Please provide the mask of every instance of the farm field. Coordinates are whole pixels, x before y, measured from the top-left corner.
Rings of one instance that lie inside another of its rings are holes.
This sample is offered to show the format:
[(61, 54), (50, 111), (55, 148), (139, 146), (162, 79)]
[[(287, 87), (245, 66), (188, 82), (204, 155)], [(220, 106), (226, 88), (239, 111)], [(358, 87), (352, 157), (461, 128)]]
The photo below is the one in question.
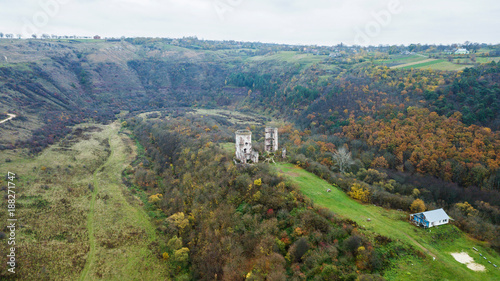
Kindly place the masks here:
[[(314, 175), (302, 169), (290, 164), (278, 163), (275, 168), (280, 172), (284, 173), (291, 181), (299, 186), (300, 190), (316, 204), (330, 209), (338, 215), (351, 219), (360, 225), (365, 233), (378, 233), (388, 237), (402, 241), (425, 253), (426, 257), (422, 259), (415, 257), (407, 258), (393, 261), (393, 268), (383, 276), (389, 280), (500, 280), (500, 270), (494, 267), (481, 257), (471, 247), (475, 247), (494, 264), (500, 264), (500, 257), (491, 249), (482, 243), (469, 238), (454, 226), (448, 225), (426, 230), (415, 227), (407, 221), (408, 213), (392, 210), (387, 210), (377, 206), (361, 204), (350, 198), (342, 191)], [(465, 264), (458, 263), (450, 254), (462, 251), (469, 254), (475, 262), (485, 266), (486, 272), (476, 272), (468, 269)], [(332, 189), (328, 194), (326, 189)], [(370, 218), (370, 223), (366, 220)]]
[(393, 66), (390, 68), (401, 68), (405, 69), (413, 67), (417, 65), (420, 65), (434, 62), (436, 60), (434, 59), (424, 58), (422, 59), (417, 61), (404, 63)]
[(420, 68), (432, 65), (443, 62), (444, 60), (429, 59), (420, 62), (407, 65), (401, 66), (398, 67), (405, 69), (416, 68)]
[(411, 68), (418, 69), (430, 69), (437, 70), (456, 71), (464, 69), (467, 67), (472, 67), (472, 65), (460, 65), (452, 63), (442, 59), (426, 59), (428, 60), (424, 60), (417, 62), (405, 64), (394, 66), (391, 68), (413, 69)]
[(451, 63), (447, 61), (441, 61), (441, 62), (428, 65), (421, 66), (418, 68), (424, 69), (422, 68), (437, 70), (453, 71), (457, 71), (462, 70), (468, 67), (473, 67), (473, 65), (460, 65)]
[(476, 60), (479, 63), (489, 63), (493, 61), (498, 62), (500, 61), (500, 57), (477, 57)]
[(382, 64), (387, 65), (393, 67), (397, 67), (401, 65), (408, 64), (417, 63), (428, 59), (429, 58), (423, 56), (417, 55), (391, 55), (389, 59), (376, 61), (377, 64)]
[(275, 61), (280, 62), (280, 61), (300, 64), (302, 69), (305, 69), (313, 64), (321, 62), (325, 60), (329, 56), (322, 55), (304, 54), (293, 51), (282, 51), (275, 54), (269, 55), (258, 56), (252, 57), (247, 60), (256, 62), (265, 61)]
[[(472, 61), (470, 65), (466, 65), (456, 64), (443, 59), (431, 59), (424, 56), (416, 55), (408, 56), (404, 56), (396, 55), (389, 58), (391, 59), (377, 61), (374, 63), (379, 64), (383, 64), (389, 66), (390, 68), (411, 69), (431, 69), (435, 70), (456, 71), (462, 70), (468, 67), (472, 67)], [(495, 59), (485, 58), (478, 58), (478, 62), (489, 62)]]

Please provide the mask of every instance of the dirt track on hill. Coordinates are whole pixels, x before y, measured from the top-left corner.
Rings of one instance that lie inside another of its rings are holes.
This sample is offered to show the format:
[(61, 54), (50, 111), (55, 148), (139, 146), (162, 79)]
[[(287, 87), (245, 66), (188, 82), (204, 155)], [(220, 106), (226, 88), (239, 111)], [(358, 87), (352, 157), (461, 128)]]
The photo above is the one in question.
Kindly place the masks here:
[(405, 237), (406, 236), (414, 243), (428, 254), (433, 257), (436, 258), (436, 256), (429, 250), (423, 246), (410, 236), (408, 234), (404, 233)]
[(17, 115), (7, 113), (8, 116), (9, 114), (9, 118), (8, 118), (4, 120), (0, 121), (0, 124), (4, 123), (18, 116), (15, 116)]

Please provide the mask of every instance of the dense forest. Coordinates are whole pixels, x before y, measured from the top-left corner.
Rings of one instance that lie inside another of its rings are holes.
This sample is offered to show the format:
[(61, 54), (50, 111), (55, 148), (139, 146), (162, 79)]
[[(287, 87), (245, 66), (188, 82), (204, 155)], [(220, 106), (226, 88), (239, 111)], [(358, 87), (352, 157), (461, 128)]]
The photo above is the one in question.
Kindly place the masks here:
[[(366, 236), (366, 231), (356, 232), (362, 227), (348, 220), (341, 219), (326, 209), (317, 207), (301, 194), (299, 190), (277, 174), (272, 165), (266, 164), (247, 166), (234, 164), (231, 149), (227, 150), (224, 144), (233, 144), (233, 132), (238, 128), (225, 118), (214, 116), (187, 115), (180, 110), (171, 110), (148, 120), (135, 117), (128, 119), (123, 125), (132, 130), (138, 141), (142, 152), (135, 162), (124, 173), (124, 179), (130, 187), (147, 194), (150, 214), (159, 224), (159, 229), (169, 237), (181, 240), (173, 248), (167, 247), (164, 254), (172, 269), (179, 265), (175, 256), (184, 244), (187, 261), (175, 270), (175, 274), (192, 274), (196, 280), (216, 275), (225, 280), (239, 280), (238, 272), (255, 274), (255, 279), (278, 280), (298, 280), (303, 277), (321, 280), (349, 280), (357, 275), (350, 270), (360, 270), (365, 279), (383, 275), (390, 262), (405, 255), (422, 255), (418, 251), (383, 236)], [(281, 145), (287, 148), (289, 156), (286, 160), (316, 174), (359, 201), (409, 212), (415, 212), (443, 207), (454, 219), (453, 224), (477, 239), (489, 242), (494, 249), (500, 250), (500, 208), (500, 194), (495, 191), (472, 187), (465, 189), (454, 183), (446, 182), (431, 176), (418, 176), (405, 172), (391, 170), (383, 157), (377, 157), (366, 143), (338, 136), (314, 135), (308, 131), (302, 132), (289, 123), (280, 129)], [(334, 160), (342, 147), (349, 147), (353, 159), (343, 174)], [(358, 260), (360, 252), (347, 250), (347, 244), (358, 238), (368, 244), (355, 244), (359, 247), (373, 251), (363, 263)], [(293, 260), (293, 252), (299, 243), (307, 243), (304, 257)], [(255, 252), (266, 244), (268, 264), (279, 264), (279, 267), (263, 268), (262, 252)], [(337, 227), (343, 229), (347, 226), (349, 234), (333, 237)], [(325, 265), (330, 264), (337, 270), (329, 276), (324, 270), (331, 269)], [(263, 132), (263, 126), (252, 126), (256, 133)], [(309, 216), (314, 213), (315, 222), (309, 226)], [(253, 215), (253, 225), (247, 223)], [(321, 225), (329, 220), (334, 224)]]
[[(280, 132), (283, 144), (292, 154), (290, 161), (317, 175), (342, 189), (347, 193), (357, 190), (361, 192), (356, 195), (353, 194), (353, 198), (379, 205), (385, 208), (399, 209), (411, 212), (419, 211), (414, 206), (416, 200), (421, 200), (424, 209), (445, 208), (455, 220), (455, 224), (478, 239), (490, 242), (494, 248), (500, 251), (500, 192), (487, 188), (480, 188), (472, 185), (466, 188), (452, 181), (421, 173), (408, 164), (406, 168), (398, 169), (390, 166), (390, 161), (397, 161), (393, 155), (385, 150), (381, 151), (377, 146), (373, 146), (366, 142), (337, 135), (330, 136), (324, 135), (312, 135), (309, 130), (301, 132), (290, 125), (283, 128)], [(335, 159), (340, 149), (349, 148), (350, 162), (346, 164), (342, 174), (339, 164)], [(411, 154), (407, 154), (409, 160), (411, 163)]]
[(321, 280), (354, 280), (359, 276), (364, 280), (380, 280), (391, 259), (409, 255), (424, 255), (417, 250), (383, 236), (369, 237), (358, 231), (359, 226), (351, 220), (340, 218), (327, 209), (316, 207), (293, 186), (267, 164), (249, 166), (233, 164), (233, 155), (218, 145), (232, 139), (232, 129), (209, 116), (180, 116), (167, 122), (159, 121), (144, 121), (140, 118), (127, 119), (126, 124), (137, 137), (144, 153), (124, 173), (125, 180), (139, 191), (150, 194), (148, 204), (153, 216), (157, 219), (159, 229), (170, 237), (163, 255), (176, 277), (186, 273), (186, 279), (205, 280), (219, 279), (228, 280), (298, 280), (308, 279)]
[[(492, 63), (473, 70), (468, 68), (462, 73), (451, 73), (428, 71), (397, 71), (382, 67), (362, 68), (328, 78), (332, 81), (308, 81), (302, 84), (295, 76), (287, 83), (278, 80), (271, 74), (240, 73), (232, 74), (230, 81), (235, 85), (248, 87), (257, 93), (250, 99), (252, 103), (269, 104), (283, 112), (302, 129), (309, 131), (313, 134), (326, 135), (336, 134), (350, 139), (365, 142), (368, 146), (377, 148), (376, 153), (383, 162), (382, 167), (388, 167), (395, 170), (431, 175), (464, 186), (475, 186), (487, 189), (500, 189), (499, 167), (500, 163), (500, 139), (497, 131), (498, 115), (490, 113), (499, 111), (498, 70), (497, 64)], [(467, 117), (460, 111), (454, 109), (459, 96), (465, 96), (464, 89), (467, 93), (468, 103), (462, 103)], [(470, 75), (483, 72), (476, 86), (456, 86), (466, 85)], [(438, 109), (433, 94), (440, 100), (444, 100), (442, 91), (449, 91), (447, 105)], [(277, 99), (278, 91), (283, 91), (283, 99)], [(480, 126), (484, 121), (493, 128)], [(477, 109), (471, 110), (467, 104), (471, 104)], [(270, 106), (262, 105), (265, 109)], [(492, 93), (485, 95), (485, 91)]]

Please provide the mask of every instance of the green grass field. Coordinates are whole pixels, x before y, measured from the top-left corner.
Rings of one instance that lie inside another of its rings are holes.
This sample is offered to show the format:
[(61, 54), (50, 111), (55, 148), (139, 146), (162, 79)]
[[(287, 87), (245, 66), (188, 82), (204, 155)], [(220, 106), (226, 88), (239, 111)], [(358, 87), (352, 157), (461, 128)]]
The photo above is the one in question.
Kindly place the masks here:
[(500, 57), (477, 57), (476, 60), (479, 63), (490, 63), (492, 61), (498, 62), (500, 61)]
[(300, 53), (293, 51), (282, 51), (271, 55), (258, 56), (250, 57), (248, 60), (253, 62), (270, 61), (284, 62), (300, 64), (302, 70), (316, 63), (323, 62), (329, 56), (323, 55), (315, 55), (307, 53), (307, 54)]
[[(34, 158), (26, 157), (22, 150), (10, 150), (0, 153), (0, 170), (2, 174), (13, 172), (17, 174), (16, 187), (17, 218), (24, 224), (16, 233), (19, 264), (18, 269), (19, 280), (169, 280), (168, 268), (162, 259), (160, 249), (162, 243), (151, 220), (142, 207), (142, 201), (130, 193), (121, 180), (121, 171), (135, 159), (135, 144), (125, 135), (119, 133), (120, 125), (116, 122), (110, 125), (82, 124), (75, 127), (83, 130), (53, 145)], [(6, 272), (6, 263), (1, 263), (0, 268), (0, 281)], [(7, 243), (0, 243), (0, 252), (6, 252)], [(6, 221), (6, 212), (0, 212), (0, 220)], [(0, 203), (2, 209), (7, 210), (6, 201)]]
[[(472, 65), (461, 65), (450, 62), (443, 59), (438, 59), (434, 60), (423, 56), (413, 55), (409, 56), (397, 55), (392, 55), (389, 59), (385, 60), (381, 60), (375, 61), (375, 64), (388, 65), (392, 68), (411, 69), (431, 69), (435, 70), (456, 71), (462, 70), (468, 67), (472, 67)], [(478, 60), (479, 63), (479, 57)]]
[(391, 55), (389, 59), (375, 61), (376, 64), (391, 65), (413, 63), (427, 59), (426, 57), (415, 55)]
[(453, 71), (457, 71), (465, 69), (467, 67), (472, 67), (472, 65), (460, 65), (449, 62), (443, 59), (436, 59), (438, 60), (429, 61), (422, 63), (418, 64), (414, 64), (402, 67), (400, 68), (405, 69), (429, 69), (438, 70)]
[(228, 142), (226, 143), (221, 143), (220, 146), (223, 150), (231, 154), (234, 154), (236, 149), (234, 143), (230, 143)]
[(423, 68), (436, 70), (453, 71), (459, 71), (464, 69), (468, 67), (473, 67), (473, 65), (460, 65), (451, 63), (447, 61), (444, 61), (430, 65), (422, 67), (419, 68)]
[(99, 280), (103, 278), (117, 280), (131, 279), (158, 280), (167, 277), (167, 271), (165, 266), (162, 267), (162, 261), (158, 259), (159, 253), (150, 252), (149, 245), (157, 241), (156, 231), (148, 216), (140, 205), (141, 201), (128, 198), (123, 192), (126, 188), (121, 181), (121, 173), (129, 163), (134, 160), (133, 154), (127, 153), (127, 147), (133, 146), (131, 140), (118, 134), (119, 126), (115, 122), (108, 130), (107, 138), (110, 144), (111, 153), (106, 162), (96, 170), (93, 176), (94, 190), (90, 204), (94, 203), (89, 216), (88, 224), (90, 241), (95, 240), (91, 245), (91, 250), (88, 255), (86, 266), (79, 280)]
[[(409, 244), (426, 254), (426, 259), (416, 257), (393, 261), (392, 269), (388, 271), (384, 277), (390, 280), (500, 280), (500, 270), (495, 268), (480, 257), (471, 247), (475, 247), (492, 262), (498, 265), (500, 261), (499, 255), (483, 243), (469, 238), (451, 225), (447, 225), (427, 230), (415, 227), (407, 221), (408, 213), (392, 210), (387, 210), (377, 206), (361, 204), (350, 198), (342, 191), (334, 187), (325, 181), (302, 169), (289, 164), (280, 164), (275, 165), (279, 173), (284, 173), (291, 181), (299, 186), (301, 191), (317, 205), (328, 208), (339, 215), (351, 219), (359, 224), (369, 237), (374, 232)], [(476, 272), (469, 269), (455, 260), (450, 253), (465, 251), (478, 263), (486, 267), (486, 272)], [(326, 189), (332, 189), (328, 194)], [(442, 239), (435, 239), (438, 235)], [(434, 255), (437, 260), (432, 260)], [(366, 220), (370, 218), (370, 223)]]
[(432, 61), (426, 62), (424, 63), (416, 64), (409, 66), (403, 67), (403, 69), (417, 68), (421, 68), (425, 67), (439, 63), (443, 62), (445, 60), (434, 60)]

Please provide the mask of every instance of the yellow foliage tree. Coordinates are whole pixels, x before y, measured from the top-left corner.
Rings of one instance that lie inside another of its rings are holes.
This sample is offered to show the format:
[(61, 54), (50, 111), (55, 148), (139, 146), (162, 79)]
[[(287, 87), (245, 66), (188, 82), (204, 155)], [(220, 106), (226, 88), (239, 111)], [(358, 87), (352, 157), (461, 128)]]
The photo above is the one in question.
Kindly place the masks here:
[(294, 229), (294, 234), (298, 236), (301, 236), (305, 234), (305, 231), (303, 230), (299, 227), (298, 227)]
[(420, 190), (416, 188), (414, 190), (413, 188), (412, 194), (414, 197), (418, 197), (420, 194)]
[(425, 211), (426, 208), (425, 205), (424, 201), (420, 199), (415, 199), (411, 205), (410, 208), (412, 212), (417, 213)]
[(163, 196), (162, 194), (154, 194), (156, 195), (152, 195), (150, 196), (148, 201), (151, 203), (156, 203), (160, 202)]
[(179, 249), (182, 248), (182, 241), (179, 237), (175, 236), (174, 235), (167, 243), (167, 247), (172, 250), (174, 251)]
[(252, 197), (255, 202), (259, 200), (260, 200), (261, 196), (261, 192), (259, 191), (257, 191)]
[(189, 225), (189, 221), (188, 219), (183, 212), (178, 212), (169, 217), (168, 218), (167, 220), (171, 222), (177, 227), (181, 230), (182, 230)]
[(189, 258), (189, 250), (187, 247), (183, 247), (180, 249), (175, 251), (173, 257), (176, 262), (183, 263), (187, 262)]
[(477, 215), (478, 211), (471, 205), (466, 201), (467, 202), (461, 203), (457, 203), (456, 206), (464, 215), (469, 216), (473, 216)]
[(347, 193), (350, 197), (354, 199), (359, 200), (365, 203), (369, 202), (369, 198), (370, 194), (369, 190), (364, 188), (359, 184), (358, 183), (354, 183), (351, 187), (351, 190)]
[(254, 185), (257, 186), (261, 186), (262, 185), (262, 181), (260, 177), (259, 179), (254, 180)]

